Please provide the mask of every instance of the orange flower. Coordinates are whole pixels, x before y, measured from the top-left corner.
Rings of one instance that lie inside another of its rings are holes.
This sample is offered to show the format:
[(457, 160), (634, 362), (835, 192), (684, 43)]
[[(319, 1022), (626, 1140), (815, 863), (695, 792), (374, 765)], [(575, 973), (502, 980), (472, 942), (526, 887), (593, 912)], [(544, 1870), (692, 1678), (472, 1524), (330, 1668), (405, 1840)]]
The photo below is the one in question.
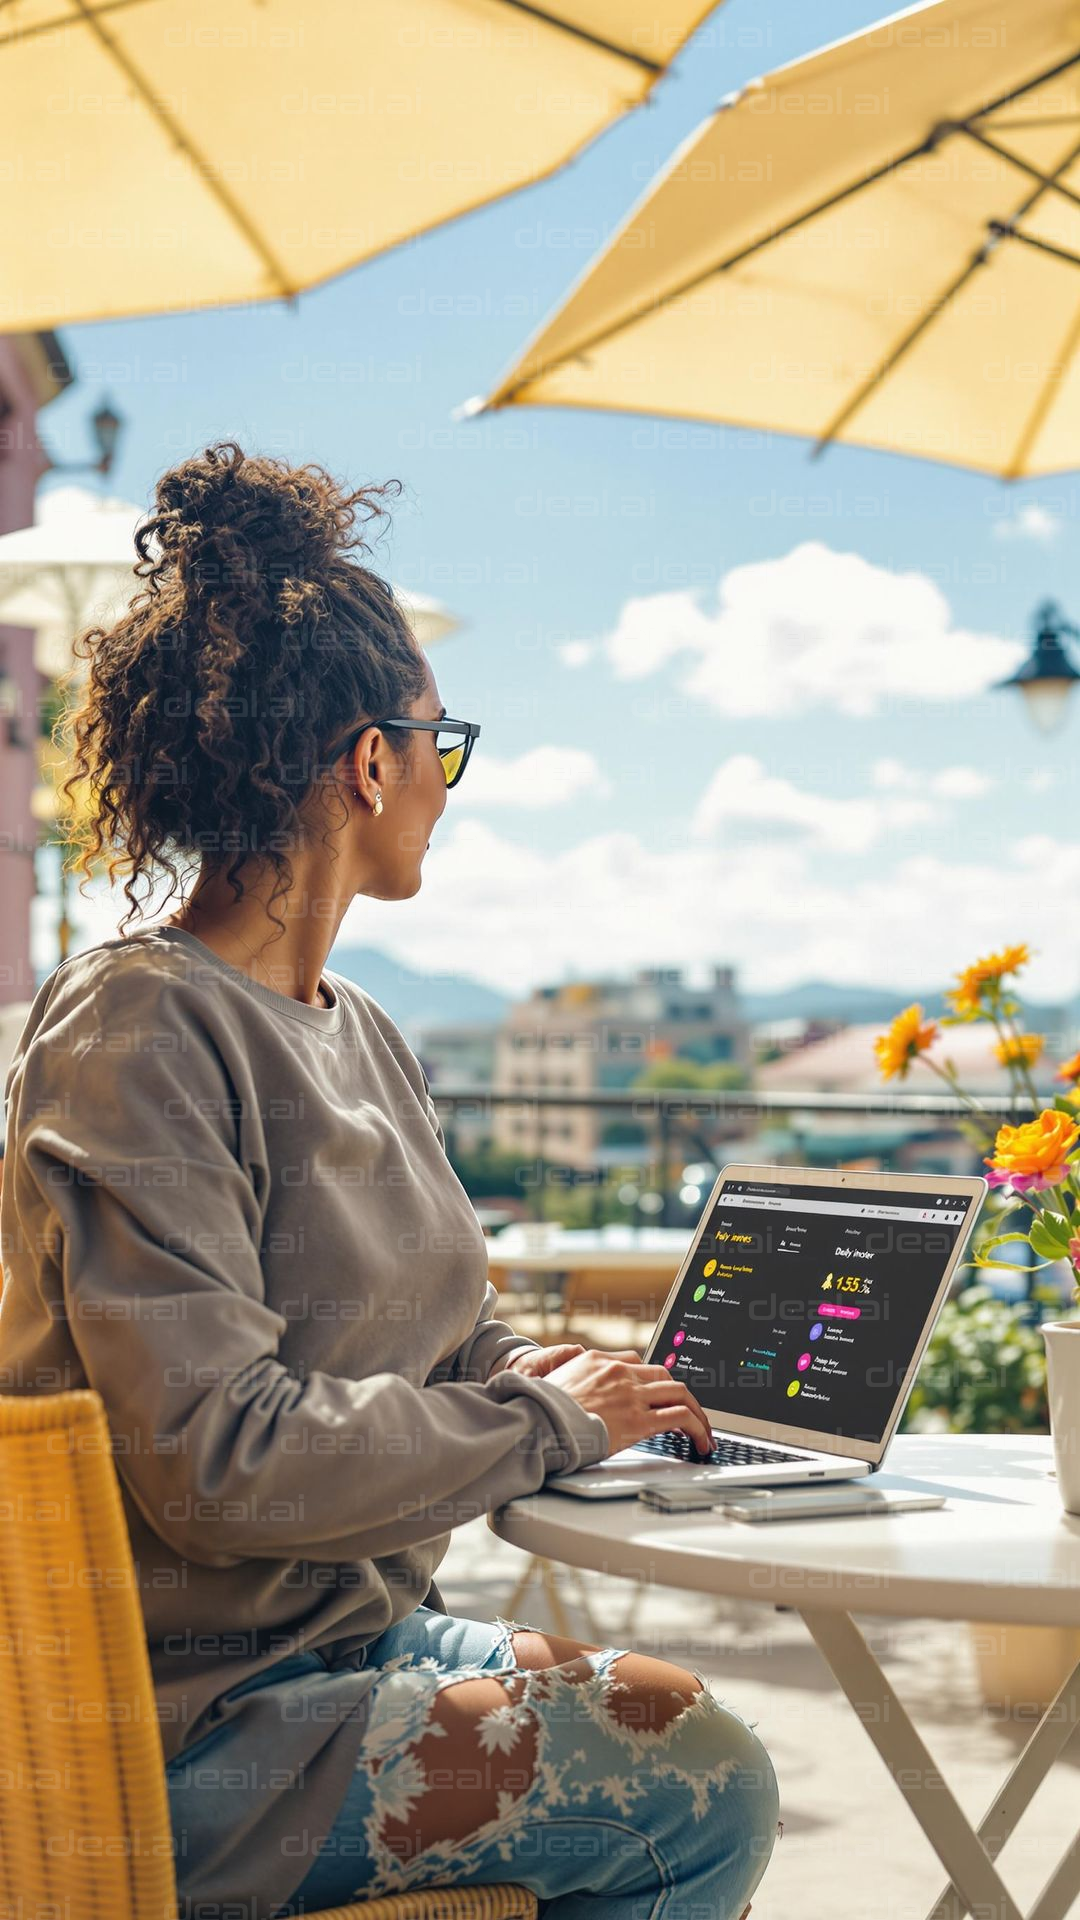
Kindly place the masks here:
[(1067, 1176), (1067, 1157), (1080, 1137), (1080, 1126), (1071, 1116), (1056, 1109), (1046, 1109), (1034, 1120), (1016, 1127), (1005, 1125), (1000, 1128), (996, 1137), (994, 1155), (985, 1161), (991, 1171), (989, 1176), (991, 1185), (1008, 1185), (1020, 1193), (1060, 1184)]
[(1074, 1084), (1080, 1083), (1080, 1051), (1069, 1060), (1060, 1065), (1056, 1071), (1056, 1077)]
[(999, 978), (1005, 974), (1019, 972), (1030, 961), (1030, 951), (1027, 944), (1023, 943), (1007, 947), (998, 954), (990, 956), (980, 964), (994, 971)]
[(888, 1079), (896, 1076), (905, 1078), (913, 1060), (930, 1048), (940, 1035), (936, 1023), (925, 1020), (921, 1004), (913, 1004), (896, 1016), (888, 1030), (875, 1041), (874, 1048), (882, 1077)]
[(955, 1014), (962, 1019), (974, 1018), (984, 1010), (984, 996), (986, 989), (999, 987), (1005, 975), (1019, 971), (1028, 962), (1030, 955), (1027, 945), (1018, 944), (980, 959), (956, 976), (958, 984), (946, 996)]
[(1009, 1037), (997, 1044), (995, 1051), (997, 1059), (1003, 1066), (1018, 1065), (1034, 1065), (1041, 1056), (1045, 1044), (1042, 1035), (1024, 1033)]

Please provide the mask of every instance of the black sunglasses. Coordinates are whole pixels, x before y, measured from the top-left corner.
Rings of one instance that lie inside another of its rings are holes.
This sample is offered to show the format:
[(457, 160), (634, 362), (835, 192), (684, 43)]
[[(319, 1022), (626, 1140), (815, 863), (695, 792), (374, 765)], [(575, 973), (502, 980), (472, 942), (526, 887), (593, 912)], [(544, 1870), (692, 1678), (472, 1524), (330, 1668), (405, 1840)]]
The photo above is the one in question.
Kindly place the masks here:
[(336, 760), (343, 753), (351, 751), (364, 732), (374, 726), (431, 732), (437, 736), (444, 733), (451, 736), (450, 741), (442, 745), (436, 737), (436, 746), (442, 765), (448, 789), (456, 785), (461, 778), (469, 759), (473, 745), (481, 730), (479, 724), (460, 721), (445, 716), (435, 722), (408, 718), (390, 718), (362, 723), (332, 751), (331, 759)]

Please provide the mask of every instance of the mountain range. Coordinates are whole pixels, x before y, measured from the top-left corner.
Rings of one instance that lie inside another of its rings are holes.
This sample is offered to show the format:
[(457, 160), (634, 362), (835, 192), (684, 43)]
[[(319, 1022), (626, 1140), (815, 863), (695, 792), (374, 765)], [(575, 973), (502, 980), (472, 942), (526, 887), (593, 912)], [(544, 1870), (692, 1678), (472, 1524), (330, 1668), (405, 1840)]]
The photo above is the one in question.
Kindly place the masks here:
[[(924, 992), (813, 981), (769, 993), (744, 992), (739, 996), (746, 1017), (754, 1026), (790, 1019), (833, 1021), (849, 1024), (868, 1024), (888, 1021), (904, 1006), (917, 1001), (931, 1018), (939, 1018), (948, 1011), (943, 991)], [(1076, 1011), (1074, 1006), (1046, 1006), (1024, 999), (1025, 1013), (1034, 1025), (1050, 1026)]]
[(334, 947), (329, 957), (329, 967), (368, 992), (385, 1009), (412, 1046), (422, 1028), (450, 1025), (500, 1023), (511, 1003), (511, 998), (467, 977), (449, 972), (427, 973), (415, 970), (377, 949), (365, 946)]
[[(423, 1028), (451, 1025), (498, 1024), (511, 1006), (513, 998), (467, 976), (448, 971), (428, 972), (410, 967), (373, 946), (337, 946), (330, 955), (330, 968), (364, 988), (390, 1015), (412, 1045)], [(739, 997), (746, 1018), (755, 1026), (792, 1019), (833, 1021), (856, 1024), (885, 1022), (912, 1000), (919, 1000), (931, 1017), (938, 1017), (946, 1010), (942, 992), (914, 993), (889, 988), (810, 981), (772, 992), (743, 991)], [(1024, 1002), (1032, 1025), (1050, 1028), (1077, 1015), (1077, 1002), (1065, 1009)]]
[[(417, 1033), (425, 1027), (462, 1024), (498, 1023), (513, 1002), (509, 997), (465, 976), (449, 972), (425, 973), (408, 967), (375, 948), (356, 946), (337, 949), (329, 956), (332, 968), (366, 989), (383, 1006), (413, 1045)], [(903, 1006), (918, 999), (932, 1018), (946, 1011), (942, 992), (914, 993), (889, 988), (811, 981), (772, 992), (741, 992), (740, 999), (746, 1017), (754, 1026), (791, 1019), (815, 1019), (856, 1024), (886, 1022)], [(1051, 1027), (1071, 1010), (1024, 1002), (1031, 1023)]]

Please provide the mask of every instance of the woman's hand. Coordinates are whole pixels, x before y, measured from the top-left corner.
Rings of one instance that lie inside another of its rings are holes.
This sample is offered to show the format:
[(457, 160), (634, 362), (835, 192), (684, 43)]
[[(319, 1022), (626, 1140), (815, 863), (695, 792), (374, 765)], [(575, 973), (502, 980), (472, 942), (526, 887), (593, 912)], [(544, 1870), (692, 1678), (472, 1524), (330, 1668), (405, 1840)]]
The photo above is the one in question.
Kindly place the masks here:
[[(565, 1363), (583, 1354), (587, 1351), (581, 1344), (565, 1343), (547, 1347), (525, 1348), (514, 1353), (505, 1363), (504, 1370), (512, 1370), (536, 1378), (543, 1378)], [(642, 1356), (637, 1352), (630, 1349), (606, 1356), (626, 1361), (639, 1362)]]
[(511, 1370), (535, 1378), (543, 1377), (562, 1364), (582, 1354), (586, 1350), (579, 1344), (562, 1344), (548, 1347), (523, 1348), (511, 1354), (503, 1370)]
[(712, 1450), (711, 1426), (701, 1406), (685, 1385), (673, 1380), (666, 1367), (642, 1364), (637, 1355), (583, 1352), (555, 1367), (549, 1374), (550, 1381), (567, 1392), (585, 1411), (599, 1415), (607, 1428), (612, 1452), (649, 1436), (675, 1429), (685, 1431), (704, 1454)]

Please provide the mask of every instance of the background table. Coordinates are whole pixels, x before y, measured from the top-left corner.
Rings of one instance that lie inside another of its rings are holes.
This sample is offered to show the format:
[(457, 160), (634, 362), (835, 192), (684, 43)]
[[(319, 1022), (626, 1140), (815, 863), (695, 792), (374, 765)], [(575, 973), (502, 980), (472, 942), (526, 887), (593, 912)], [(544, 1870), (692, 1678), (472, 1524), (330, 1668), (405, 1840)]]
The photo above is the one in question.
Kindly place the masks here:
[(602, 1229), (564, 1229), (552, 1223), (518, 1223), (488, 1240), (489, 1275), (500, 1291), (513, 1291), (515, 1280), (533, 1278), (542, 1328), (546, 1328), (547, 1293), (557, 1294), (563, 1333), (571, 1331), (574, 1315), (619, 1316), (655, 1320), (690, 1244), (691, 1228), (613, 1227)]
[[(529, 1552), (567, 1565), (797, 1609), (951, 1878), (932, 1912), (932, 1920), (956, 1920), (967, 1911), (1024, 1920), (993, 1862), (1075, 1727), (1080, 1699), (1080, 1665), (1066, 1680), (976, 1831), (969, 1823), (852, 1617), (852, 1613), (1066, 1626), (1080, 1625), (1080, 1520), (1063, 1514), (1053, 1476), (1050, 1440), (1039, 1437), (907, 1436), (895, 1441), (878, 1484), (930, 1487), (946, 1495), (945, 1508), (883, 1517), (806, 1520), (752, 1528), (714, 1513), (663, 1517), (627, 1499), (593, 1503), (550, 1492), (511, 1504), (492, 1518), (497, 1535)], [(1080, 1892), (1080, 1809), (1077, 1830), (1028, 1915), (1028, 1920), (1062, 1920)]]

